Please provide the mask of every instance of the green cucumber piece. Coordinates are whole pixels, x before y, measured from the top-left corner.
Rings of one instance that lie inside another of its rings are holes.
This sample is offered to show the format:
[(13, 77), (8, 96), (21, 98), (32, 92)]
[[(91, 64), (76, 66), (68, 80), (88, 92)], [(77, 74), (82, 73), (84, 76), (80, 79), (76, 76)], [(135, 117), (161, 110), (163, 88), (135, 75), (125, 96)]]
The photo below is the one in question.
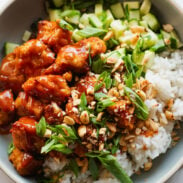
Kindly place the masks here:
[(130, 21), (132, 19), (140, 20), (140, 13), (139, 9), (132, 9), (134, 10), (130, 10), (129, 13), (129, 17)]
[(129, 27), (135, 26), (138, 26), (139, 25), (139, 21), (136, 19), (131, 19), (131, 21), (130, 19), (128, 23)]
[(50, 21), (57, 21), (55, 20), (61, 19), (60, 13), (61, 15), (61, 10), (50, 9), (48, 10), (49, 16)]
[(66, 17), (65, 16), (65, 20), (70, 23), (73, 24), (78, 25), (80, 21), (80, 15), (74, 15), (76, 16)]
[(123, 35), (123, 33), (127, 28), (127, 26), (123, 25), (121, 20), (115, 20), (110, 24), (112, 25), (110, 25), (112, 30), (114, 33), (116, 39), (117, 39)]
[(173, 49), (177, 49), (178, 47), (178, 43), (176, 39), (172, 37), (170, 37), (170, 47)]
[(164, 39), (166, 45), (167, 43), (166, 39), (167, 40), (169, 40), (169, 42), (168, 46), (173, 49), (177, 49), (182, 47), (183, 45), (180, 40), (175, 31), (173, 31), (170, 33), (167, 32), (163, 30), (161, 30), (161, 33)]
[(100, 15), (103, 13), (103, 4), (96, 4), (95, 7), (95, 15), (99, 16)]
[(153, 13), (149, 13), (142, 17), (143, 20), (147, 22), (148, 26), (154, 31), (156, 32), (157, 31), (160, 29), (160, 24), (158, 20), (155, 16), (156, 15), (151, 14)]
[(116, 19), (120, 19), (124, 17), (125, 16), (123, 8), (121, 4), (122, 3), (117, 3), (110, 6), (110, 7), (113, 14)]
[(151, 31), (151, 32), (148, 33), (142, 36), (143, 44), (142, 45), (142, 49), (145, 50), (150, 48), (155, 45), (158, 41), (158, 37), (155, 33)]
[(180, 40), (176, 32), (174, 31), (173, 31), (169, 34), (171, 34), (171, 37), (175, 39), (177, 43), (177, 48), (181, 48), (183, 45)]
[(7, 42), (4, 44), (4, 47), (5, 55), (9, 55), (8, 54), (13, 52), (15, 48), (19, 46), (19, 44)]
[(160, 33), (160, 35), (158, 35), (158, 40), (156, 44), (152, 47), (149, 49), (151, 50), (158, 53), (164, 51), (166, 48), (166, 46), (163, 39), (163, 37)]
[(149, 13), (151, 9), (151, 0), (144, 0), (140, 8), (140, 13), (143, 15), (145, 15)]
[(77, 42), (85, 38), (83, 38), (83, 37), (78, 34), (78, 31), (80, 30), (76, 29), (73, 31), (72, 38), (73, 40)]
[(80, 23), (86, 27), (86, 26), (90, 26), (89, 19), (89, 15), (85, 13), (80, 17)]
[(170, 39), (171, 36), (170, 33), (163, 31), (165, 30), (160, 30), (161, 33), (164, 39)]
[(114, 18), (110, 10), (108, 9), (106, 12), (106, 13), (107, 16), (105, 21), (104, 24), (107, 29), (110, 25), (112, 21), (113, 23), (114, 19)]
[(148, 51), (145, 51), (144, 57), (142, 62), (143, 63), (141, 64), (146, 66), (146, 68), (151, 68), (152, 64), (153, 65), (155, 58), (155, 52), (150, 50), (146, 50)]
[(138, 65), (142, 65), (142, 62), (145, 54), (146, 53), (142, 52), (133, 51), (132, 58), (134, 63), (136, 63)]
[(124, 2), (123, 4), (124, 8), (128, 7), (129, 10), (134, 9), (139, 9), (140, 7), (140, 3), (138, 1), (134, 1), (132, 2)]
[(145, 21), (140, 21), (139, 24), (144, 27), (147, 28), (148, 28), (148, 23)]
[(88, 20), (89, 18), (89, 23), (94, 27), (98, 28), (102, 28), (103, 26), (103, 24), (98, 17), (94, 14), (89, 14)]
[(29, 40), (32, 34), (30, 31), (26, 30), (23, 35), (22, 40), (25, 42)]
[(78, 25), (80, 20), (80, 11), (76, 10), (67, 10), (63, 11), (61, 14), (60, 12), (60, 16), (66, 20), (68, 22), (72, 24), (74, 24)]
[(60, 8), (63, 4), (64, 6), (65, 0), (52, 0), (53, 4), (56, 8)]

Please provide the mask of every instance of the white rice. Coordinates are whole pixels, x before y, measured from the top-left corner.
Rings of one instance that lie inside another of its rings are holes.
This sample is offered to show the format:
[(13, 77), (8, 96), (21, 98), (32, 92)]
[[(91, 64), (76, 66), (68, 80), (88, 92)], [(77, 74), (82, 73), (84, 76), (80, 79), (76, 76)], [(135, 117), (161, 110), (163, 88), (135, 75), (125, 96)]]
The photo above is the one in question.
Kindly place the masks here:
[(148, 159), (154, 159), (160, 155), (161, 154), (166, 152), (171, 143), (171, 135), (168, 133), (166, 131), (163, 127), (160, 127), (158, 133), (152, 137), (146, 137), (142, 135), (136, 137), (135, 142), (132, 143), (135, 143), (135, 148), (131, 148), (130, 144), (128, 150), (128, 151), (132, 157), (132, 158), (135, 163), (135, 168), (134, 166), (135, 171), (139, 170), (139, 168), (143, 168), (145, 163), (148, 162)]
[[(150, 114), (150, 118), (154, 120), (155, 122), (159, 122), (159, 115), (165, 114), (162, 112), (166, 102), (170, 99), (174, 98), (173, 112), (175, 119), (179, 120), (183, 119), (183, 56), (183, 52), (178, 51), (171, 54), (171, 58), (164, 58), (157, 55), (153, 64), (151, 68), (147, 70), (146, 75), (146, 79), (150, 81), (155, 87), (157, 91), (157, 95), (155, 99), (147, 100), (145, 102), (149, 109)], [(136, 148), (132, 148), (131, 144), (128, 145), (128, 150), (126, 151), (130, 154), (131, 158), (130, 160), (126, 153), (121, 154), (118, 152), (116, 157), (118, 161), (126, 172), (130, 176), (135, 172), (144, 167), (144, 165), (149, 159), (153, 159), (157, 158), (160, 154), (165, 153), (170, 146), (171, 142), (171, 133), (175, 123), (167, 121), (167, 125), (163, 127), (159, 127), (158, 133), (151, 137), (146, 137), (142, 135), (136, 136), (134, 143)], [(62, 183), (88, 183), (92, 182), (97, 183), (115, 183), (119, 182), (106, 170), (102, 170), (100, 174), (100, 179), (97, 181), (92, 181), (91, 176), (89, 172), (82, 174), (77, 178), (76, 178), (71, 171), (65, 174), (61, 182)], [(60, 162), (60, 164), (55, 164), (49, 159), (45, 162), (45, 166), (50, 168), (53, 172), (59, 169), (60, 171), (67, 162)]]
[(170, 99), (173, 98), (175, 101), (173, 106), (173, 110), (174, 116), (176, 120), (180, 120), (183, 116), (183, 109), (182, 111), (183, 105), (183, 52), (178, 51), (174, 53), (172, 53), (170, 58), (165, 58), (158, 56), (156, 56), (155, 61), (153, 65), (146, 73), (146, 79), (148, 79), (155, 86), (158, 91), (158, 96), (157, 96), (159, 100), (165, 102)]

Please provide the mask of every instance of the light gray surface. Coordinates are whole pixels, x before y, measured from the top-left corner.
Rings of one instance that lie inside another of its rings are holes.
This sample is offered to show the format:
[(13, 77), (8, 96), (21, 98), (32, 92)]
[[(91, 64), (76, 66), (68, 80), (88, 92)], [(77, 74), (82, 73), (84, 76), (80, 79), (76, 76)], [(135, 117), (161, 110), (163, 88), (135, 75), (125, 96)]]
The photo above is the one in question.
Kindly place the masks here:
[[(169, 183), (182, 183), (183, 177), (183, 169), (182, 169), (167, 182)], [(0, 171), (0, 183), (13, 183), (4, 173), (3, 174), (1, 170)], [(8, 38), (12, 40), (10, 41), (14, 41), (18, 40), (24, 29), (23, 30), (20, 26), (17, 28), (21, 30), (21, 33), (19, 32), (19, 36), (17, 36), (18, 34), (9, 34), (9, 37)], [(6, 2), (8, 0), (0, 0), (0, 6), (3, 6)], [(7, 31), (10, 33), (12, 32), (10, 31), (14, 31), (13, 26), (16, 27), (16, 24), (12, 24), (14, 25)], [(23, 15), (25, 14), (21, 12), (17, 12), (16, 16), (18, 17)], [(183, 0), (173, 0), (179, 2), (181, 7), (182, 5), (183, 7), (183, 2), (182, 2)], [(32, 8), (32, 10), (36, 15), (36, 8)], [(30, 23), (28, 20), (27, 23), (23, 23), (26, 24), (21, 27), (24, 27)], [(177, 18), (175, 22), (174, 20), (175, 25), (177, 24), (178, 26), (178, 21)], [(163, 0), (159, 2), (161, 3), (160, 4), (164, 2), (161, 2), (165, 0)], [(0, 28), (2, 31), (2, 24)], [(3, 162), (6, 161), (5, 158)], [(27, 18), (30, 20), (30, 17)], [(7, 39), (6, 35), (5, 38)], [(162, 6), (161, 7), (162, 9)], [(182, 19), (181, 20), (182, 22)], [(2, 149), (2, 146), (1, 147)]]

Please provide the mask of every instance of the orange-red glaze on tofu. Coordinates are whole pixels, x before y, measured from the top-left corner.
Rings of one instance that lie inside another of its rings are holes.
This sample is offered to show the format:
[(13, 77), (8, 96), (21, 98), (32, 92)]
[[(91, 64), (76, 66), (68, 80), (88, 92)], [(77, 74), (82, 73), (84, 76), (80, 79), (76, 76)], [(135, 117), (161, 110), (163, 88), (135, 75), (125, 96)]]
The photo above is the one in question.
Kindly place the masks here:
[(43, 43), (41, 41), (34, 39), (36, 40), (31, 40), (20, 46), (15, 49), (13, 53), (8, 54), (2, 61), (2, 63), (0, 69), (0, 87), (3, 89), (12, 89), (16, 94), (23, 89), (21, 86), (25, 80), (29, 78), (30, 77), (41, 75), (45, 69), (51, 65), (54, 61), (55, 60), (55, 56), (53, 52)]
[(46, 120), (47, 123), (50, 124), (61, 124), (63, 120), (63, 112), (61, 108), (54, 102), (50, 103), (52, 104), (47, 105), (44, 109), (44, 116)]
[(9, 159), (12, 163), (13, 165), (20, 175), (24, 176), (28, 176), (36, 174), (41, 167), (43, 162), (40, 160), (36, 160), (31, 154), (21, 151), (17, 148), (15, 148), (11, 154), (10, 153)]
[(52, 65), (47, 69), (46, 68), (45, 74), (58, 74), (63, 73), (69, 71), (71, 71), (78, 74), (82, 74), (87, 72), (88, 70), (89, 72), (89, 67), (88, 62), (89, 56), (90, 54), (92, 58), (98, 54), (103, 53), (106, 51), (106, 46), (104, 41), (96, 37), (92, 37), (81, 41), (73, 45), (69, 45), (62, 48), (61, 48), (59, 52), (56, 60), (54, 64)]
[(56, 75), (48, 75), (46, 76), (42, 76), (34, 77), (29, 79), (23, 84), (23, 88), (25, 92), (29, 95), (33, 96), (39, 99), (45, 103), (50, 103), (51, 101), (55, 101), (56, 103), (61, 104), (67, 100), (70, 95), (70, 89), (66, 82), (66, 81), (63, 77)]
[(38, 23), (38, 32), (37, 39), (41, 40), (43, 42), (47, 45), (57, 53), (60, 49), (62, 47), (66, 45), (71, 44), (71, 32), (65, 29), (62, 29), (57, 22), (44, 20)]
[(15, 111), (14, 108), (15, 110), (13, 95), (11, 91), (12, 90), (6, 90), (2, 92), (0, 92), (0, 126), (7, 125), (12, 122), (13, 122), (14, 114)]
[(37, 136), (36, 131), (36, 127), (37, 121), (32, 118), (28, 117), (22, 117), (12, 125), (11, 133), (12, 133), (13, 140), (13, 144), (19, 149), (26, 152), (33, 153), (40, 153), (41, 148), (44, 144), (44, 140)]
[(22, 85), (25, 80), (25, 77), (17, 68), (16, 54), (14, 52), (9, 54), (2, 60), (2, 62), (0, 68), (0, 88), (4, 90), (7, 89), (12, 89), (13, 92), (17, 94), (18, 92), (22, 90)]
[(23, 116), (32, 116), (37, 117), (35, 118), (39, 120), (43, 111), (44, 106), (40, 101), (35, 99), (31, 96), (28, 95), (24, 92), (20, 92), (18, 96), (15, 101), (15, 106), (17, 114), (22, 117)]
[(94, 92), (94, 87), (97, 81), (97, 80), (96, 76), (92, 75), (94, 76), (90, 75), (92, 76), (87, 75), (86, 77), (80, 79), (80, 80), (76, 85), (76, 89), (80, 94), (80, 96), (83, 92), (84, 93), (87, 95), (90, 94), (86, 91), (89, 90), (87, 91), (91, 90), (89, 91), (93, 90)]
[(128, 103), (127, 105), (127, 101), (123, 100), (115, 102), (115, 104), (107, 108), (108, 112), (112, 115), (113, 115), (118, 118), (117, 125), (121, 128), (129, 128), (127, 129), (132, 130), (134, 128), (134, 124), (135, 120), (133, 113), (134, 113), (134, 110), (130, 110), (130, 107)]

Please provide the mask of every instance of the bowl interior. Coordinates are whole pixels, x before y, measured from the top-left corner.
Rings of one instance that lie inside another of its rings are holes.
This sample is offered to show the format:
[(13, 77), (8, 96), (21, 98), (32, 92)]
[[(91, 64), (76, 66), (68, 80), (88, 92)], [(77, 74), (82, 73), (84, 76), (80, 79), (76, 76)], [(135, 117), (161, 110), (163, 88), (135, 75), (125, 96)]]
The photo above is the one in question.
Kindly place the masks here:
[[(4, 49), (3, 48), (4, 42), (12, 42), (19, 43), (21, 42), (21, 38), (25, 30), (27, 30), (30, 28), (30, 24), (37, 20), (38, 18), (42, 18), (46, 17), (44, 9), (43, 2), (42, 0), (33, 0), (29, 1), (25, 0), (16, 0), (4, 11), (0, 17), (0, 50)], [(183, 161), (183, 154), (182, 156), (183, 148), (183, 133), (182, 133), (182, 138), (175, 148), (168, 150), (168, 152), (160, 157), (154, 161), (152, 170), (149, 171), (137, 176), (132, 176), (135, 183), (157, 183), (163, 182), (173, 174)], [(153, 0), (154, 11), (158, 12), (159, 17), (161, 22), (173, 24), (183, 40), (183, 23), (182, 25), (183, 14), (174, 6), (172, 1), (167, 0), (161, 1), (157, 0)], [(17, 174), (12, 165), (8, 160), (7, 150), (9, 142), (12, 140), (9, 136), (0, 136), (1, 151), (0, 152), (0, 167), (14, 180), (18, 183), (33, 183), (34, 181), (33, 179), (23, 178)], [(0, 59), (4, 58), (3, 57), (3, 52), (0, 53)]]

